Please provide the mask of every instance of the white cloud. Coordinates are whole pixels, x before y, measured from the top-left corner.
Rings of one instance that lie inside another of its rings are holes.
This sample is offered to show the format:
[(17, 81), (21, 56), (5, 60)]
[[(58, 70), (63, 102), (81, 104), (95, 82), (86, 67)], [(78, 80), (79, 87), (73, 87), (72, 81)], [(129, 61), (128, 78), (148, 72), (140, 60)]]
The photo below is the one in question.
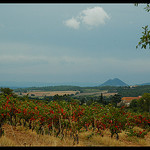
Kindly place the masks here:
[(64, 22), (66, 26), (76, 29), (78, 29), (80, 24), (81, 23), (74, 18), (70, 18), (72, 19), (67, 20)]
[(90, 26), (97, 26), (103, 24), (105, 24), (105, 20), (110, 18), (107, 13), (106, 13), (102, 7), (95, 7), (93, 8), (87, 8), (87, 9), (82, 11), (80, 15), (80, 19), (81, 17), (82, 22)]
[(107, 13), (106, 13), (102, 7), (95, 7), (91, 8), (88, 8), (84, 10), (81, 11), (78, 16), (74, 18), (74, 17), (65, 21), (65, 25), (72, 28), (77, 29), (79, 29), (80, 24), (82, 23), (89, 26), (90, 27), (98, 26), (102, 24), (105, 24), (105, 20), (107, 19), (111, 19), (110, 18)]

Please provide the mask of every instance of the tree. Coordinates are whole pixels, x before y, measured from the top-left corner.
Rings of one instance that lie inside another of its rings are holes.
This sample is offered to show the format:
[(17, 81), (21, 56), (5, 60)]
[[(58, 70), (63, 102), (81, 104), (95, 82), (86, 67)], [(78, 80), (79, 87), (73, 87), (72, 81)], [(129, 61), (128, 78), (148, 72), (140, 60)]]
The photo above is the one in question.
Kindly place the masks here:
[(82, 97), (84, 98), (81, 98), (80, 103), (81, 105), (87, 102), (85, 101), (87, 100), (86, 97)]
[(116, 95), (112, 96), (111, 102), (113, 106), (114, 105), (116, 108), (117, 104), (117, 103), (121, 102), (121, 96), (118, 94), (114, 94)]
[(5, 96), (9, 95), (13, 95), (13, 90), (9, 88), (0, 88), (1, 93)]
[(135, 98), (134, 100), (132, 100), (130, 104), (130, 108), (135, 112), (137, 112), (138, 108), (138, 102)]
[(101, 95), (99, 98), (99, 103), (101, 103), (102, 104), (104, 99), (103, 96), (102, 92)]
[[(149, 44), (149, 50), (150, 48), (150, 29), (148, 29), (148, 25), (144, 26), (146, 27), (141, 27), (145, 30), (141, 33), (143, 34), (141, 38), (140, 37), (140, 41), (139, 41), (137, 46), (135, 47), (138, 48), (138, 46), (142, 46), (140, 47), (146, 49)], [(148, 12), (150, 11), (150, 7), (148, 2), (147, 5), (144, 9)], [(138, 3), (135, 3), (135, 6), (138, 6)]]
[(130, 102), (130, 107), (133, 111), (138, 112), (150, 112), (150, 93), (145, 93), (141, 96), (143, 97), (137, 100), (132, 100), (131, 104)]
[(150, 112), (150, 93), (144, 93), (142, 97), (143, 101), (144, 101), (144, 105), (145, 111)]
[(93, 102), (94, 104), (94, 99), (91, 97), (87, 102), (87, 104), (88, 106), (92, 104)]

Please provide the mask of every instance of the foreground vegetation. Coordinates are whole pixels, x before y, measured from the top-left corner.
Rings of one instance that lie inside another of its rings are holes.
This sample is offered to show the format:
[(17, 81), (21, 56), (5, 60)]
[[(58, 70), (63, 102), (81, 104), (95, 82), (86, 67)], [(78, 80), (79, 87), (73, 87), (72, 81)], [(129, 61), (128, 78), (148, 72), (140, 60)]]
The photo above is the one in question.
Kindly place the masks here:
[[(6, 91), (1, 94), (0, 99), (0, 136), (2, 139), (5, 135), (4, 127), (8, 124), (17, 128), (20, 127), (26, 128), (26, 129), (36, 133), (36, 134), (58, 138), (61, 140), (68, 138), (72, 141), (72, 145), (76, 145), (80, 143), (82, 135), (87, 134), (87, 138), (92, 139), (91, 137), (97, 137), (101, 139), (103, 138), (109, 133), (111, 139), (115, 138), (118, 142), (122, 134), (129, 138), (131, 137), (138, 138), (145, 138), (145, 136), (149, 134), (150, 128), (150, 116), (149, 112), (132, 112), (128, 111), (125, 107), (118, 108), (110, 104), (106, 105), (102, 105), (101, 103), (94, 102), (89, 105), (80, 104), (80, 101), (72, 98), (67, 100), (63, 99), (64, 97), (55, 96), (55, 100), (51, 101), (46, 101), (32, 100), (27, 97), (28, 96), (20, 98), (13, 94), (7, 95)], [(9, 92), (13, 92), (7, 89)]]

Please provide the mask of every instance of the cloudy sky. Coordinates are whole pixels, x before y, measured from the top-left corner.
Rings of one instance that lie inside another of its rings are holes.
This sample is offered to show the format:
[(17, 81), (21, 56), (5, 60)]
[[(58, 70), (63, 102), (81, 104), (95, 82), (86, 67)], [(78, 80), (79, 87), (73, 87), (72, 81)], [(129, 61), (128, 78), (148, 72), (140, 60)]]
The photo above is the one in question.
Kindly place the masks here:
[(97, 82), (102, 83), (109, 79), (118, 78), (129, 84), (150, 82), (150, 50), (136, 49), (136, 46), (140, 38), (142, 30), (142, 26), (148, 25), (150, 24), (149, 17), (150, 14), (144, 10), (145, 5), (140, 4), (137, 8), (133, 3), (127, 4), (103, 4), (99, 3), (99, 4), (47, 4), (36, 4), (0, 4), (0, 81), (23, 81), (46, 82)]

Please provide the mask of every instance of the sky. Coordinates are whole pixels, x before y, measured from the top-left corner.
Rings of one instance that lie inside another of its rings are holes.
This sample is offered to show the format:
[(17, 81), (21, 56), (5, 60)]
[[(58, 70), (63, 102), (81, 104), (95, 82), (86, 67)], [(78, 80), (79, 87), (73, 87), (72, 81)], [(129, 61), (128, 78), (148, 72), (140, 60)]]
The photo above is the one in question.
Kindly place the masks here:
[(150, 24), (150, 14), (144, 10), (145, 4), (141, 4), (137, 7), (132, 3), (113, 3), (108, 4), (103, 3), (83, 4), (72, 3), (56, 4), (47, 3), (29, 4), (5, 4), (1, 3), (0, 6), (0, 81), (16, 81), (39, 82), (67, 82), (102, 83), (109, 79), (118, 78), (128, 84), (136, 84), (150, 82), (150, 49), (145, 50), (140, 48), (136, 49), (136, 46), (139, 41), (143, 31), (142, 27)]

